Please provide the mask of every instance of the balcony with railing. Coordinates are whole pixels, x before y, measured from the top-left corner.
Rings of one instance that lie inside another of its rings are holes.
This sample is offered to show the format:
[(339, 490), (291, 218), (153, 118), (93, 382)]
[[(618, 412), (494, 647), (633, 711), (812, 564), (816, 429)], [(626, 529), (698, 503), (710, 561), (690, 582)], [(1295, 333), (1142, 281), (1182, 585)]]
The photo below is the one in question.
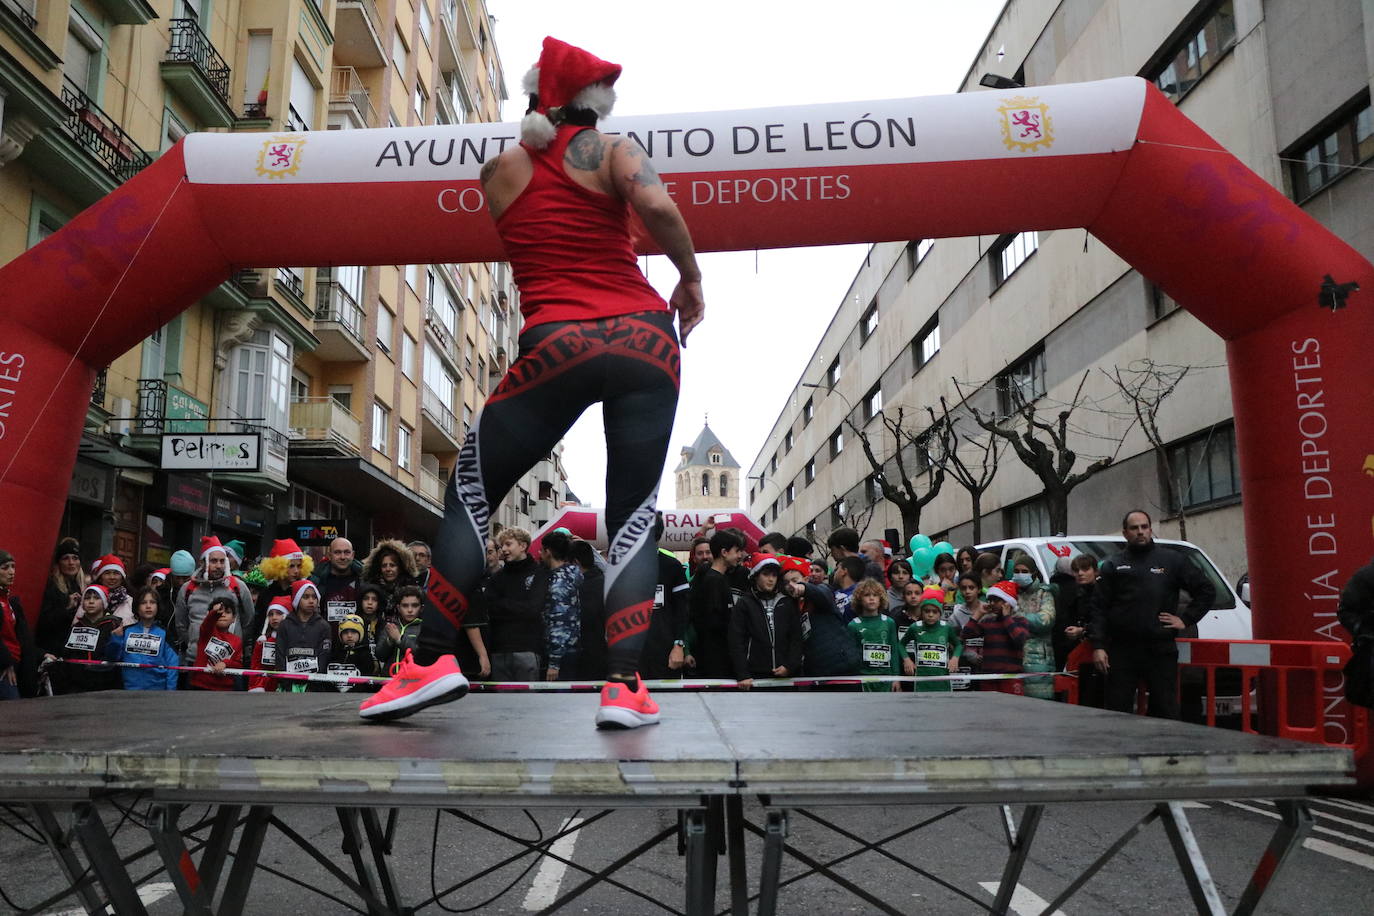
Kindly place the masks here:
[(304, 277), (294, 269), (278, 268), (241, 269), (232, 276), (232, 283), (253, 299), (270, 299), (278, 306), (312, 321), (315, 313), (307, 304)]
[(439, 395), (426, 385), (422, 385), (423, 393), (421, 405), (421, 447), (424, 452), (432, 453), (450, 453), (459, 449), (461, 433), (456, 416), (442, 401)]
[(299, 398), (292, 402), (290, 409), (291, 446), (292, 452), (308, 452), (313, 455), (355, 456), (360, 454), (361, 434), (361, 421), (332, 397)]
[(433, 307), (427, 307), (425, 314), (425, 328), (429, 333), (432, 342), (437, 345), (437, 350), (453, 369), (457, 370), (461, 364), (461, 358), (455, 336), (445, 324), (440, 315), (439, 310)]
[(68, 113), (62, 125), (69, 136), (98, 162), (118, 182), (127, 181), (153, 161), (153, 157), (146, 152), (108, 115), (93, 102), (70, 78), (64, 77), (61, 93), (61, 100)]
[(307, 132), (311, 130), (311, 125), (305, 116), (298, 112), (294, 105), (289, 104), (287, 116), (284, 125), (285, 129), (289, 132)]
[(385, 66), (388, 59), (388, 51), (381, 38), (384, 32), (374, 0), (336, 0), (333, 57), (336, 64), (363, 69)]
[(205, 126), (230, 127), (236, 120), (229, 94), (231, 69), (194, 18), (169, 19), (170, 44), (166, 55), (160, 65), (163, 78)]
[(323, 360), (333, 362), (365, 362), (372, 358), (366, 344), (364, 311), (344, 285), (331, 277), (328, 269), (322, 269), (317, 274), (316, 285), (315, 333), (320, 342), (314, 353)]
[(341, 115), (348, 120), (353, 129), (371, 128), (379, 126), (377, 112), (372, 103), (370, 93), (353, 67), (334, 67), (331, 72), (330, 84), (329, 107), (331, 118), (336, 115)]
[(420, 495), (438, 507), (443, 507), (444, 489), (444, 483), (437, 474), (421, 466), (417, 479)]

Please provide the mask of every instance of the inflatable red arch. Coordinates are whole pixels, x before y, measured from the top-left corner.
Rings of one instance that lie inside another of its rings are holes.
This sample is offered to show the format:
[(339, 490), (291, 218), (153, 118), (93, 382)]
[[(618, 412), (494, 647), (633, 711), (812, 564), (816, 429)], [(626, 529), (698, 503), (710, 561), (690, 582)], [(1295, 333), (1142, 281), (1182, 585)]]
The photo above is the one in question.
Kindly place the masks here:
[[(1368, 356), (1374, 271), (1369, 262), (1236, 160), (1143, 79), (1120, 80), (863, 103), (615, 119), (606, 129), (632, 135), (647, 148), (673, 192), (701, 250), (728, 250), (993, 234), (1083, 226), (1228, 341), (1257, 637), (1339, 640), (1334, 614), (1339, 586), (1371, 553), (1374, 483), (1364, 469), (1374, 441), (1360, 438), (1374, 391), (1374, 362)], [(33, 614), (59, 524), (94, 373), (242, 267), (462, 262), (503, 259), (477, 180), (481, 161), (516, 141), (511, 123), (338, 132), (192, 135), (0, 273), (0, 541), (22, 564), (21, 592)]]

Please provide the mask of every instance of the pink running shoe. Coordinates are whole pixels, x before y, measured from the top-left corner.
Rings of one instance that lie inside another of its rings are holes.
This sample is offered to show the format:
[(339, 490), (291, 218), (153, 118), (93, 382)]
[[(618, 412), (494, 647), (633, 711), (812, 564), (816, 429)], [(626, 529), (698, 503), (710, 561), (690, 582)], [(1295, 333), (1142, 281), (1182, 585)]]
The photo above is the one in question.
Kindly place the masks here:
[(609, 681), (601, 689), (600, 704), (595, 720), (598, 728), (627, 729), (659, 723), (659, 708), (637, 674), (633, 691), (627, 682)]
[(461, 699), (469, 691), (469, 683), (452, 655), (441, 656), (435, 663), (424, 667), (414, 662), (411, 651), (407, 650), (392, 679), (360, 705), (359, 714), (362, 718), (374, 721), (389, 721), (405, 717), (428, 707)]

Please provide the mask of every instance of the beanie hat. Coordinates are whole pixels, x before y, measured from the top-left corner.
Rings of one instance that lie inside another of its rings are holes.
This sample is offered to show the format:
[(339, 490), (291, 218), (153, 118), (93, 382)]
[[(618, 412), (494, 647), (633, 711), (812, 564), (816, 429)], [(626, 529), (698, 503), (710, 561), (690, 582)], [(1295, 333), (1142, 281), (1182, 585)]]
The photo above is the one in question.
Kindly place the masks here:
[(150, 574), (149, 579), (151, 581), (155, 580), (160, 582), (165, 580), (170, 572), (170, 568), (162, 568), (155, 570)]
[(600, 59), (581, 49), (549, 36), (544, 39), (539, 60), (522, 81), (523, 90), (530, 96), (530, 107), (521, 123), (521, 140), (535, 149), (545, 149), (553, 141), (557, 126), (564, 121), (564, 107), (589, 109), (602, 118), (608, 116), (615, 101), (613, 85), (622, 70), (621, 66)]
[(224, 545), (225, 549), (228, 554), (230, 559), (241, 564), (243, 562), (246, 551), (246, 544), (241, 540), (236, 539), (230, 541)]
[(221, 543), (217, 536), (210, 535), (202, 537), (199, 556), (202, 561), (207, 560), (210, 554), (217, 551), (224, 554), (227, 558), (228, 553), (226, 549)]
[(770, 554), (754, 554), (750, 560), (750, 577), (755, 576), (771, 567), (775, 567), (774, 571), (780, 573), (781, 571), (781, 564), (777, 556)]
[(266, 609), (266, 613), (270, 615), (275, 612), (280, 613), (284, 615), (289, 614), (293, 610), (290, 597), (284, 596), (277, 596), (270, 601)]
[(14, 561), (13, 555), (6, 550), (0, 549), (0, 567)]
[(338, 628), (340, 634), (350, 630), (356, 632), (361, 639), (365, 632), (363, 619), (359, 616), (354, 614), (345, 615)]
[(121, 559), (114, 555), (106, 555), (101, 557), (95, 562), (93, 572), (93, 577), (98, 577), (106, 571), (111, 570), (116, 570), (123, 576), (127, 576), (125, 567)]
[(274, 541), (273, 545), (270, 552), (270, 556), (275, 558), (296, 559), (300, 559), (305, 556), (302, 550), (293, 539), (279, 539)]
[(944, 603), (944, 590), (937, 586), (928, 586), (923, 589), (920, 601), (918, 606), (924, 606), (930, 602), (942, 608)]
[(78, 542), (72, 538), (64, 538), (58, 544), (54, 553), (54, 563), (67, 556), (74, 556), (80, 559), (80, 550)]
[(173, 553), (170, 562), (170, 574), (184, 577), (193, 575), (195, 568), (195, 561), (191, 554), (185, 550), (179, 550)]
[(291, 590), (291, 605), (293, 609), (298, 608), (303, 594), (308, 590), (314, 592), (318, 599), (320, 593), (314, 583), (307, 579), (301, 579), (294, 583)]
[(1018, 605), (1018, 587), (1014, 582), (1008, 581), (1002, 581), (988, 589), (985, 596), (989, 598), (996, 597), (1006, 601), (1014, 610)]
[(100, 599), (102, 608), (108, 608), (109, 604), (109, 590), (102, 585), (92, 584), (87, 586), (83, 593), (83, 600), (86, 593), (95, 592)]

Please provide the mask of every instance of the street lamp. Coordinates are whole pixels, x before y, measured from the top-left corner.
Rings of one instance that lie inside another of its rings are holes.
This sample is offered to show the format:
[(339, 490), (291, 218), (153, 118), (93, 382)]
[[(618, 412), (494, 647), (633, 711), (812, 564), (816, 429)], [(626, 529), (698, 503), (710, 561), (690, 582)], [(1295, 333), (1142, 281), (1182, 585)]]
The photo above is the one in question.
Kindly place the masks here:
[(1017, 80), (1003, 76), (991, 73), (987, 73), (980, 78), (979, 85), (988, 88), (1003, 90), (1023, 88), (1023, 84)]
[(850, 413), (854, 413), (854, 406), (843, 393), (838, 391), (833, 384), (824, 385), (817, 383), (801, 383), (800, 387), (815, 389), (820, 390), (837, 395), (842, 399), (848, 408)]

